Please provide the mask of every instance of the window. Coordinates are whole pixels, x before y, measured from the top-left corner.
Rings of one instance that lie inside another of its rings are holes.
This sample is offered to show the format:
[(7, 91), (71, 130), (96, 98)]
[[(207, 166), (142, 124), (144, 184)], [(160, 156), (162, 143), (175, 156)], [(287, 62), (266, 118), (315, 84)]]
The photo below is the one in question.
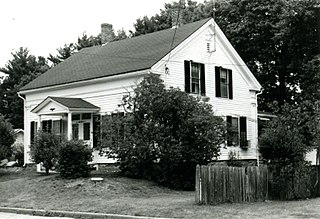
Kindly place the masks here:
[(82, 120), (89, 119), (91, 119), (91, 113), (84, 113), (86, 114), (82, 114)]
[(72, 134), (73, 140), (78, 140), (79, 138), (79, 124), (72, 124)]
[(185, 91), (188, 93), (199, 94), (204, 96), (205, 94), (205, 71), (204, 64), (190, 61), (186, 61), (184, 62), (185, 66)]
[(199, 94), (200, 88), (200, 66), (196, 63), (191, 63), (191, 93), (194, 93)]
[(227, 122), (228, 126), (227, 133), (227, 145), (230, 146), (236, 146), (240, 145), (240, 147), (246, 147), (248, 146), (247, 135), (247, 118), (245, 117), (239, 117), (241, 118), (235, 117), (227, 116)]
[(232, 74), (232, 70), (223, 68), (221, 67), (215, 67), (216, 91), (216, 97), (221, 97), (226, 98), (233, 99)]
[(80, 114), (72, 114), (72, 119), (73, 121), (80, 120)]
[(53, 132), (52, 131), (52, 120), (43, 120), (42, 123), (42, 131), (49, 133)]
[(90, 123), (83, 123), (83, 140), (90, 140)]
[(51, 123), (53, 123), (52, 125), (52, 129), (54, 134), (59, 135), (62, 133), (62, 129), (61, 122), (62, 124), (61, 120), (55, 120)]

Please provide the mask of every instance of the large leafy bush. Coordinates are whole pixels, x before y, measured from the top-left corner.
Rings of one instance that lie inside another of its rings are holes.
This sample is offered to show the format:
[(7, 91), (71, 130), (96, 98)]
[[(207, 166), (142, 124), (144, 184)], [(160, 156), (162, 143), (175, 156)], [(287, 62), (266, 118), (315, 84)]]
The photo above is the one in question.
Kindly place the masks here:
[(42, 131), (38, 131), (33, 143), (30, 146), (30, 150), (31, 156), (33, 160), (36, 164), (42, 163), (44, 168), (45, 168), (46, 174), (49, 174), (49, 170), (53, 168), (56, 165), (59, 152), (61, 143), (61, 139), (53, 133), (50, 133)]
[(125, 116), (105, 116), (102, 120), (102, 135), (101, 148), (109, 148), (108, 156), (115, 157), (119, 159), (121, 169), (124, 174), (133, 177), (141, 177), (157, 181), (161, 184), (171, 187), (181, 189), (194, 189), (194, 184), (195, 168), (197, 164), (207, 164), (218, 157), (221, 145), (224, 141), (225, 130), (226, 126), (222, 118), (214, 115), (211, 106), (186, 93), (174, 88), (166, 89), (162, 81), (159, 76), (152, 74), (148, 74), (144, 79), (134, 90), (134, 94), (125, 96), (122, 105), (127, 113)]

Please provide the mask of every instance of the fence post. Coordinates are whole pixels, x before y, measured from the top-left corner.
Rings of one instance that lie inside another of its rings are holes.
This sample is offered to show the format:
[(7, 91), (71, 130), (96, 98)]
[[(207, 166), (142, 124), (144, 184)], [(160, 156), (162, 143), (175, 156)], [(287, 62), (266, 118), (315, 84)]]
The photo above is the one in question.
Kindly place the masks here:
[(317, 170), (316, 169), (317, 179), (317, 197), (320, 197), (320, 166), (316, 166)]
[(201, 169), (200, 165), (197, 165), (196, 168), (195, 186), (195, 200), (196, 204), (200, 204), (201, 200), (201, 172), (200, 174), (201, 170)]

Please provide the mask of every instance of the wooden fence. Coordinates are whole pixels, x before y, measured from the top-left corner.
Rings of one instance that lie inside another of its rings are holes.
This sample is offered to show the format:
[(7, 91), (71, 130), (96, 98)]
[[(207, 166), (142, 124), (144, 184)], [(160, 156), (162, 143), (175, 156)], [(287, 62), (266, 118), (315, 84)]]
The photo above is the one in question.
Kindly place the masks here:
[(262, 201), (267, 199), (268, 189), (268, 171), (267, 167), (259, 167), (251, 166), (243, 168), (241, 167), (207, 166), (197, 166), (196, 171), (196, 203), (209, 204), (214, 204), (226, 202), (245, 202)]
[(196, 193), (196, 203), (203, 204), (215, 204), (229, 202), (248, 202), (263, 201), (269, 199), (280, 199), (285, 200), (299, 198), (320, 197), (320, 184), (319, 180), (320, 172), (320, 167), (310, 167), (310, 171), (302, 178), (297, 178), (299, 180), (283, 178), (280, 184), (275, 180), (276, 176), (274, 172), (269, 170), (266, 166), (260, 167), (253, 166), (243, 167), (213, 166), (200, 166), (198, 165), (196, 169), (196, 183), (195, 187)]

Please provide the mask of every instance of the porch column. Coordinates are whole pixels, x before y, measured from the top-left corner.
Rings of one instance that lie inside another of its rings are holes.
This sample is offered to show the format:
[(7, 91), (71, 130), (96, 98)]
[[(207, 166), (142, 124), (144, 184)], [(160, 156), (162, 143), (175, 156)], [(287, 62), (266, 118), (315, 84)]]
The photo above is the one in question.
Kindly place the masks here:
[(68, 114), (67, 130), (67, 139), (70, 140), (72, 139), (72, 114), (70, 111)]
[(41, 115), (38, 115), (38, 130), (42, 130), (42, 124), (41, 119)]

